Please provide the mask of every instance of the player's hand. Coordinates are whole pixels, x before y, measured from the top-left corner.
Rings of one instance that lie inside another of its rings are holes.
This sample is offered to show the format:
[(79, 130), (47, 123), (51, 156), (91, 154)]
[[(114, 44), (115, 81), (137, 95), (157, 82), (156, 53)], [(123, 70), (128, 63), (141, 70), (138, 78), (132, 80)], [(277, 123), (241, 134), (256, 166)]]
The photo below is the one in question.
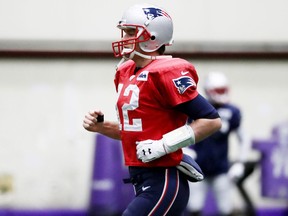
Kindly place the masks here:
[(165, 150), (163, 141), (161, 140), (147, 140), (143, 141), (138, 141), (136, 142), (137, 146), (136, 145), (137, 152), (137, 156), (142, 162), (146, 163), (154, 160), (161, 157), (166, 154), (167, 154)]
[(87, 130), (93, 132), (98, 132), (100, 127), (104, 126), (103, 125), (104, 119), (104, 115), (101, 111), (97, 110), (91, 110), (93, 111), (89, 111), (85, 116), (83, 122), (83, 127)]
[(230, 168), (228, 172), (228, 176), (233, 180), (236, 181), (240, 179), (244, 174), (244, 168), (245, 168), (243, 163), (239, 162), (235, 163), (230, 167)]

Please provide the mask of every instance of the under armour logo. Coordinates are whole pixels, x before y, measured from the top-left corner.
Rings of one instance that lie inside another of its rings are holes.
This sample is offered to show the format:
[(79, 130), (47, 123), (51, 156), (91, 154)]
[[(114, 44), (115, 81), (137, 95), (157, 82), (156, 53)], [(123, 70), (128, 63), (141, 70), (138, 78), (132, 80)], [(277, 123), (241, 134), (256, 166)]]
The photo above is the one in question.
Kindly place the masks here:
[[(148, 148), (148, 153), (151, 154), (152, 154), (151, 149), (152, 148)], [(146, 155), (146, 152), (143, 148), (142, 153), (143, 151), (143, 155)]]

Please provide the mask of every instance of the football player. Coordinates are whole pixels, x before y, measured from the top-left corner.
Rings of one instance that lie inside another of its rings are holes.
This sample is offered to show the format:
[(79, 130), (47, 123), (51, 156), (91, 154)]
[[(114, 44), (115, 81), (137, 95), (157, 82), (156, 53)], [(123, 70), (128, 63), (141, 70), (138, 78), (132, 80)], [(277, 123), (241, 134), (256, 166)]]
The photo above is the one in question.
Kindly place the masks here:
[[(244, 163), (247, 159), (248, 151), (250, 148), (250, 142), (247, 133), (243, 133), (241, 122), (241, 112), (238, 107), (230, 103), (229, 90), (229, 85), (227, 77), (221, 72), (210, 72), (208, 75), (204, 84), (204, 88), (207, 98), (217, 110), (222, 120), (222, 126), (220, 130), (192, 147), (196, 154), (196, 161), (200, 166), (205, 176), (204, 180), (196, 184), (190, 184), (190, 191), (194, 195), (190, 197), (188, 205), (189, 216), (201, 216), (205, 203), (206, 196), (208, 193), (208, 189), (211, 188), (215, 198), (219, 212), (217, 215), (225, 216), (232, 215), (233, 207), (233, 198), (231, 193), (233, 189), (233, 181), (237, 181), (244, 173)], [(230, 167), (228, 156), (229, 150), (229, 138), (232, 133), (236, 134), (239, 142), (240, 150), (238, 154), (237, 163), (235, 163)]]
[[(124, 216), (144, 216), (151, 215), (160, 216), (164, 215), (181, 216), (188, 202), (189, 192), (188, 180), (193, 181), (200, 181), (204, 178), (201, 170), (195, 162), (182, 153), (182, 148), (197, 143), (220, 129), (221, 121), (216, 109), (197, 92), (198, 75), (193, 65), (187, 61), (179, 58), (173, 58), (164, 54), (166, 46), (172, 45), (173, 39), (173, 25), (171, 17), (163, 8), (148, 4), (133, 5), (125, 11), (117, 26), (121, 32), (121, 40), (112, 43), (114, 55), (122, 58), (117, 67), (114, 82), (118, 97), (116, 105), (119, 122), (108, 121), (103, 117), (104, 113), (97, 109), (90, 111), (84, 118), (83, 125), (88, 131), (97, 132), (112, 138), (121, 140), (124, 155), (125, 163), (129, 168), (130, 177), (124, 182), (132, 183), (135, 189), (135, 197), (123, 213)], [(193, 121), (190, 125), (186, 124), (189, 116)]]

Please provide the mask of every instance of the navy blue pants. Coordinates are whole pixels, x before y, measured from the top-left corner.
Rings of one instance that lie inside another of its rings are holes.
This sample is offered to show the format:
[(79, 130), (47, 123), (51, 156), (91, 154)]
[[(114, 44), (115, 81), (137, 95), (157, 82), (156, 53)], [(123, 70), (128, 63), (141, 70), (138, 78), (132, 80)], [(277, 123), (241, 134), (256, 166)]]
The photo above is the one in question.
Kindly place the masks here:
[(187, 179), (174, 167), (164, 168), (149, 168), (133, 167), (129, 167), (130, 177), (131, 182), (134, 186), (135, 191), (136, 195), (132, 201), (122, 215), (123, 216), (182, 216), (186, 208), (187, 203), (189, 198), (189, 187)]

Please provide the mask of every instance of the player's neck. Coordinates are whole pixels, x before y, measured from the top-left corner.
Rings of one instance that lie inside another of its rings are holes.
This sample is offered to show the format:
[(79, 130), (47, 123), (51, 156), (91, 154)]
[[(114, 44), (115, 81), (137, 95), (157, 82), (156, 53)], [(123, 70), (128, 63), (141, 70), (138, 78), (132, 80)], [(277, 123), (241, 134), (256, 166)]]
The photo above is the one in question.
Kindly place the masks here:
[(133, 59), (134, 63), (135, 61), (136, 67), (140, 68), (144, 68), (144, 67), (149, 64), (154, 60), (148, 59), (147, 59), (137, 56), (136, 55)]
[(136, 53), (137, 53), (137, 52), (146, 56), (143, 56), (135, 54), (133, 58), (134, 63), (135, 61), (136, 67), (142, 67), (142, 68), (146, 66), (152, 62), (153, 60), (154, 59), (149, 59), (148, 56), (157, 56), (160, 54), (156, 51), (148, 53), (143, 51), (139, 49), (138, 49)]

